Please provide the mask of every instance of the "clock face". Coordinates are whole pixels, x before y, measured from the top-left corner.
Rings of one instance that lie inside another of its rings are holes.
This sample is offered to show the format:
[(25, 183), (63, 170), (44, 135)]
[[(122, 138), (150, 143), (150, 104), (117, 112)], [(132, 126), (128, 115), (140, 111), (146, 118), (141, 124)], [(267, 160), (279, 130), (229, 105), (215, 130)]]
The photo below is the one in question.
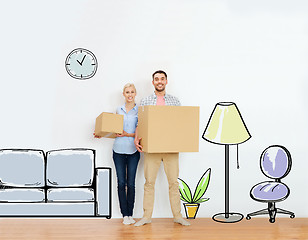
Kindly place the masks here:
[(98, 65), (97, 60), (94, 54), (88, 50), (82, 48), (78, 48), (70, 52), (66, 59), (65, 64), (66, 69), (69, 75), (74, 78), (82, 80), (87, 79), (88, 79), (94, 76), (97, 70)]

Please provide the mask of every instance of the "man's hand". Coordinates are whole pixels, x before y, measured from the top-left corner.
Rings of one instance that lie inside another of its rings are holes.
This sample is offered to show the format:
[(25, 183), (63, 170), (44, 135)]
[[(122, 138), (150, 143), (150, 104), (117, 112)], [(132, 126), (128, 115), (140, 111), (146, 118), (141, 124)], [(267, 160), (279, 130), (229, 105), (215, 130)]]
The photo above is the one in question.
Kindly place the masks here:
[(140, 152), (142, 152), (142, 146), (140, 144), (140, 140), (143, 138), (140, 138), (136, 137), (134, 141), (134, 143), (136, 147), (136, 149)]

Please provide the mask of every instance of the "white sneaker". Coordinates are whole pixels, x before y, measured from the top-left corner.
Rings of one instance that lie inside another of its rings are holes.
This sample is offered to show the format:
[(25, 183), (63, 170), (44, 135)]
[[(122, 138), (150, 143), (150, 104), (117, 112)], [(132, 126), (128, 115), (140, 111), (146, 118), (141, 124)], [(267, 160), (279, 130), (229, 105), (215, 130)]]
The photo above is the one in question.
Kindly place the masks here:
[(134, 217), (130, 216), (128, 217), (131, 224), (133, 224), (137, 222), (132, 218)]
[(131, 223), (128, 216), (125, 216), (123, 219), (123, 224), (126, 225), (130, 225)]

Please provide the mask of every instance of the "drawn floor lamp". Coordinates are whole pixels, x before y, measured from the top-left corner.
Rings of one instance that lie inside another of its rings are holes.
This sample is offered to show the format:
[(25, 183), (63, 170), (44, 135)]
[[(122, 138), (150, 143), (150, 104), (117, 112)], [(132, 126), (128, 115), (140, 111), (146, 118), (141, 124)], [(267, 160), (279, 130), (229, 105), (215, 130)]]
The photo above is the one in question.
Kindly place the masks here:
[(252, 137), (251, 136), (235, 103), (231, 102), (221, 102), (216, 104), (216, 105), (203, 134), (202, 138), (212, 143), (216, 144), (225, 145), (225, 212), (216, 214), (211, 218), (215, 221), (225, 223), (231, 223), (240, 221), (243, 219), (243, 215), (239, 213), (230, 213), (229, 208), (229, 145), (237, 145), (245, 142)]

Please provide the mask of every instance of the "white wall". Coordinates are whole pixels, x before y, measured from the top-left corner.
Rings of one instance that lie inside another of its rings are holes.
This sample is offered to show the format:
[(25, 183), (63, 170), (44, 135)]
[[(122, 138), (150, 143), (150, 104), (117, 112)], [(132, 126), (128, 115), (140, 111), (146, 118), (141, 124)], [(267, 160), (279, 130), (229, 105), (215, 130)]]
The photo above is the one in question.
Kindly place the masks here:
[[(230, 210), (246, 213), (265, 207), (249, 198), (250, 189), (254, 184), (266, 180), (259, 168), (259, 156), (267, 146), (280, 143), (289, 149), (293, 158), (293, 169), (284, 180), (291, 189), (290, 197), (279, 206), (294, 211), (297, 217), (308, 217), (307, 171), (308, 167), (306, 149), (308, 110), (307, 106), (308, 48), (308, 2), (304, 0), (285, 1), (203, 0), (159, 0), (153, 1), (131, 0), (109, 0), (25, 1), (2, 1), (0, 20), (1, 32), (0, 45), (1, 86), (0, 103), (1, 109), (0, 148), (37, 148), (45, 150), (72, 147), (86, 147), (97, 149), (97, 165), (114, 167), (111, 157), (112, 140), (106, 139), (96, 140), (92, 136), (96, 116), (103, 111), (114, 111), (123, 101), (121, 94), (123, 85), (128, 82), (135, 82), (138, 93), (137, 101), (152, 93), (151, 74), (158, 69), (164, 69), (168, 74), (169, 84), (167, 88), (168, 92), (179, 97), (183, 105), (201, 106), (200, 136), (216, 103), (220, 101), (232, 101), (236, 103), (252, 136), (250, 140), (240, 146), (240, 170), (236, 169), (235, 149), (231, 148), (230, 180), (231, 184)], [(206, 197), (211, 199), (200, 207), (197, 217), (209, 217), (224, 210), (224, 148), (204, 141), (200, 137), (200, 153), (181, 153), (180, 164), (180, 175), (193, 189), (206, 168), (212, 167), (212, 177)], [(87, 48), (97, 55), (99, 65), (98, 72), (91, 80), (79, 81), (69, 77), (64, 67), (64, 60), (71, 50), (79, 47)], [(157, 178), (155, 207), (153, 217), (172, 217), (169, 205), (167, 181), (162, 168)], [(143, 158), (137, 172), (135, 217), (142, 217), (143, 179)], [(116, 191), (116, 178), (113, 170), (113, 217), (120, 217)]]

